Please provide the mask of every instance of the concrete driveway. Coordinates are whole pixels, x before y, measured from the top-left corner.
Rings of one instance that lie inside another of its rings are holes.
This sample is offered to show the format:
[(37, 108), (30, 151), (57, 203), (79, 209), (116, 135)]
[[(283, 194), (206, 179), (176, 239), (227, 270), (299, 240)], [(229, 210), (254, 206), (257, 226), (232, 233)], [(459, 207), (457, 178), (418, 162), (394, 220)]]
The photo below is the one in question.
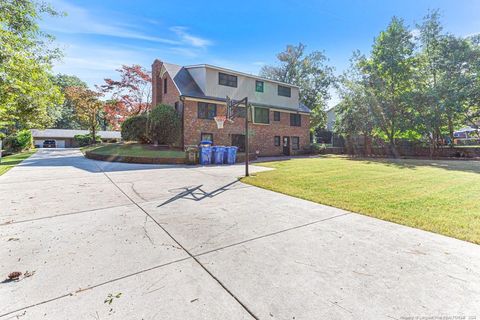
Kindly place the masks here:
[[(213, 167), (195, 167), (140, 165), (98, 162), (83, 158), (79, 150), (42, 150), (0, 178), (0, 277), (6, 278), (11, 271), (20, 271), (27, 275), (16, 281), (3, 281), (0, 285), (0, 319), (363, 319), (480, 319), (480, 246), (446, 237), (386, 222), (249, 186), (236, 181), (243, 171), (243, 166)], [(253, 166), (252, 171), (267, 170)]]

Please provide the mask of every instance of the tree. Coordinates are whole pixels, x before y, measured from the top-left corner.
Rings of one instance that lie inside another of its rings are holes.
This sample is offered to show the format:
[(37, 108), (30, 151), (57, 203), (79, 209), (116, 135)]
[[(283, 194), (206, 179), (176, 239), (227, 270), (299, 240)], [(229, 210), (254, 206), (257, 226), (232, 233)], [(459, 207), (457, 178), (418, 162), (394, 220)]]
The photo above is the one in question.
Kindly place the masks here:
[(277, 57), (280, 63), (280, 66), (263, 66), (260, 72), (260, 76), (270, 79), (296, 85), (300, 87), (300, 102), (307, 106), (312, 112), (311, 123), (311, 128), (324, 127), (326, 119), (325, 112), (326, 101), (330, 98), (329, 90), (335, 81), (333, 74), (333, 68), (326, 65), (327, 59), (322, 52), (316, 51), (306, 54), (305, 52), (306, 46), (300, 43), (298, 46), (288, 45), (285, 51), (278, 54)]
[(53, 38), (39, 29), (38, 21), (44, 14), (54, 16), (60, 15), (53, 8), (43, 3), (26, 0), (2, 0), (0, 4), (0, 62), (0, 127), (7, 128), (8, 131), (14, 131), (19, 128), (38, 127), (50, 126), (54, 120), (51, 116), (51, 106), (61, 104), (62, 96), (58, 88), (51, 82), (50, 73), (52, 62), (60, 56), (60, 52), (51, 43)]
[(336, 118), (335, 131), (345, 136), (349, 146), (355, 149), (356, 145), (353, 139), (362, 135), (364, 139), (364, 154), (371, 154), (371, 140), (373, 135), (374, 125), (374, 120), (372, 114), (372, 107), (376, 102), (373, 95), (369, 91), (367, 84), (362, 78), (361, 65), (365, 60), (365, 56), (361, 56), (359, 52), (355, 52), (351, 61), (351, 65), (349, 70), (339, 77), (339, 84), (338, 89), (341, 101), (335, 108)]
[(362, 72), (368, 85), (369, 90), (375, 98), (375, 103), (372, 107), (372, 112), (380, 134), (384, 135), (389, 144), (392, 153), (397, 156), (396, 140), (402, 133), (407, 131), (405, 126), (408, 121), (409, 111), (409, 104), (407, 103), (406, 94), (411, 90), (412, 82), (412, 74), (414, 59), (413, 55), (414, 45), (411, 34), (404, 24), (403, 20), (393, 17), (386, 30), (381, 32), (379, 36), (375, 38), (373, 47), (371, 57), (362, 62)]
[(438, 9), (429, 13), (425, 16), (422, 24), (417, 26), (419, 31), (420, 51), (416, 56), (416, 63), (412, 74), (414, 82), (410, 96), (412, 108), (412, 127), (429, 140), (430, 152), (431, 156), (442, 140), (442, 127), (444, 115), (441, 90), (442, 82), (444, 76), (441, 64), (442, 54), (442, 25), (440, 24)]
[(480, 119), (478, 109), (480, 102), (479, 98), (480, 84), (479, 72), (480, 70), (480, 50), (476, 49), (474, 43), (468, 39), (459, 38), (451, 35), (446, 35), (442, 42), (440, 54), (441, 58), (440, 62), (443, 74), (440, 91), (447, 124), (447, 132), (453, 142), (453, 136), (454, 128), (468, 124), (475, 127)]
[(149, 141), (147, 135), (147, 127), (148, 115), (145, 113), (143, 113), (138, 115), (132, 116), (126, 119), (121, 125), (121, 136), (124, 141), (138, 141), (142, 143), (146, 143)]
[[(83, 129), (84, 127), (77, 118), (75, 113), (75, 109), (72, 101), (66, 98), (63, 103), (56, 108), (59, 112), (59, 114), (53, 127), (53, 128), (64, 129)], [(63, 74), (58, 74), (51, 79), (55, 85), (59, 87), (62, 93), (65, 94), (65, 90), (69, 87), (80, 87), (87, 88), (87, 84), (76, 76), (69, 75)]]
[[(469, 85), (467, 89), (467, 96), (464, 110), (463, 110), (466, 121), (471, 127), (478, 129), (480, 128), (480, 35), (478, 34), (469, 38), (466, 40), (470, 43), (471, 51), (469, 62), (469, 71), (470, 69), (469, 78), (470, 78)], [(480, 136), (480, 132), (477, 132), (479, 137)]]
[(123, 65), (122, 68), (117, 70), (120, 74), (120, 80), (105, 79), (105, 84), (100, 87), (102, 93), (112, 93), (112, 100), (105, 105), (106, 116), (113, 127), (118, 129), (119, 125), (129, 116), (136, 115), (151, 109), (151, 84), (152, 80), (151, 73), (139, 65), (135, 65), (129, 66)]
[(70, 100), (73, 105), (75, 109), (75, 114), (79, 121), (89, 129), (92, 143), (95, 142), (96, 132), (99, 122), (100, 114), (103, 107), (103, 103), (98, 99), (102, 94), (83, 87), (69, 87), (65, 89), (66, 98)]
[(180, 118), (174, 108), (171, 106), (163, 104), (159, 104), (148, 113), (147, 128), (147, 135), (150, 140), (153, 141), (155, 146), (159, 144), (172, 144), (178, 141), (179, 136), (181, 128)]

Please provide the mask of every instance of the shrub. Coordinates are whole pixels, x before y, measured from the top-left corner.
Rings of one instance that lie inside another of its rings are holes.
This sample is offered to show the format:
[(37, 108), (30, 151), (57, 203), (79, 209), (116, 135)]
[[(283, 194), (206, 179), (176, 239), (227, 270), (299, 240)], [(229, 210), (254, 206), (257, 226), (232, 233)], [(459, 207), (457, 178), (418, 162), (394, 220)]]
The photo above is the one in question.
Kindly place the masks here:
[(27, 129), (20, 131), (17, 133), (18, 140), (23, 150), (29, 149), (33, 147), (33, 137), (31, 131)]
[(147, 125), (147, 135), (150, 140), (154, 142), (155, 145), (162, 144), (172, 144), (178, 141), (180, 135), (181, 125), (179, 117), (177, 113), (173, 107), (165, 104), (160, 104), (153, 108), (150, 112), (148, 116)]
[(11, 153), (15, 153), (27, 150), (33, 147), (33, 138), (30, 130), (26, 129), (10, 135), (5, 138), (4, 144), (4, 148), (7, 152)]
[(310, 146), (311, 152), (317, 154), (322, 152), (326, 149), (326, 145), (325, 144), (313, 143)]
[(149, 141), (146, 133), (147, 129), (147, 121), (148, 119), (147, 114), (143, 113), (138, 115), (127, 118), (121, 125), (121, 135), (123, 140), (128, 141), (137, 141), (143, 143), (148, 143)]
[[(78, 145), (79, 146), (81, 147), (86, 146), (93, 144), (92, 141), (91, 136), (88, 132), (88, 134), (81, 135), (76, 135), (75, 134), (74, 139)], [(95, 143), (100, 143), (101, 141), (101, 137), (97, 135), (95, 141), (96, 139)]]

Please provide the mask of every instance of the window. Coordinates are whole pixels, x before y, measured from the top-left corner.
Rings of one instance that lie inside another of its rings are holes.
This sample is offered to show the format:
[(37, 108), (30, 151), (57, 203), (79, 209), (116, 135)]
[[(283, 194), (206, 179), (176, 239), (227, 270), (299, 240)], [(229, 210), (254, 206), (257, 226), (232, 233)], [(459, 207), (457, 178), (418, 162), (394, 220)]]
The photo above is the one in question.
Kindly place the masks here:
[(291, 97), (291, 88), (289, 87), (279, 85), (278, 88), (278, 95), (281, 96), (287, 97)]
[(202, 102), (198, 102), (198, 118), (203, 119), (212, 119), (216, 116), (217, 112), (217, 108), (216, 104)]
[(280, 112), (276, 111), (273, 112), (274, 120), (275, 121), (280, 121)]
[(174, 107), (177, 112), (179, 112), (179, 102), (178, 101), (174, 103)]
[(290, 126), (296, 126), (300, 127), (301, 125), (301, 115), (299, 114), (295, 114), (291, 113), (290, 116)]
[(201, 137), (200, 141), (211, 141), (213, 145), (213, 134), (211, 133), (201, 133)]
[(237, 76), (235, 76), (223, 73), (219, 73), (219, 84), (221, 85), (233, 87), (237, 87)]
[(237, 134), (232, 134), (232, 146), (237, 146), (239, 152), (244, 152), (245, 150), (245, 135)]
[(292, 150), (299, 150), (299, 137), (291, 137), (292, 141)]
[(165, 95), (167, 92), (167, 78), (164, 78), (163, 83), (164, 91), (163, 89)]
[(254, 110), (254, 121), (255, 123), (259, 123), (268, 124), (269, 122), (269, 109), (267, 108), (263, 108), (255, 107)]
[(274, 139), (274, 145), (276, 146), (280, 146), (281, 139), (280, 136), (275, 136)]
[(264, 92), (264, 82), (262, 81), (256, 80), (256, 84), (255, 88), (256, 92)]

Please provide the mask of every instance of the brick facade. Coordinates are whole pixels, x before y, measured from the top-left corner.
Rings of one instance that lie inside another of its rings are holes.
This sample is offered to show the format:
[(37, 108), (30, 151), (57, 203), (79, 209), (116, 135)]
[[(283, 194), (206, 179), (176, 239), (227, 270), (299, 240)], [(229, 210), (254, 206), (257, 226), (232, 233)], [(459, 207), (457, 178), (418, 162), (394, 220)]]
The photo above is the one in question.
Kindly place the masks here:
[[(163, 63), (156, 59), (152, 67), (152, 98), (153, 105), (164, 103), (174, 106), (178, 103), (178, 109), (183, 122), (182, 128), (183, 132), (183, 145), (198, 145), (200, 141), (202, 133), (209, 133), (213, 135), (213, 141), (215, 145), (232, 145), (232, 135), (244, 135), (245, 131), (245, 122), (244, 118), (236, 118), (233, 123), (226, 122), (223, 129), (218, 129), (214, 120), (198, 118), (198, 100), (186, 97), (181, 97), (179, 92), (170, 76), (167, 72), (161, 77), (161, 72)], [(283, 155), (283, 137), (290, 137), (290, 154), (302, 153), (305, 148), (310, 144), (309, 121), (309, 115), (301, 114), (301, 127), (290, 126), (290, 112), (281, 112), (280, 121), (274, 121), (274, 110), (270, 109), (270, 124), (261, 124), (249, 123), (250, 135), (250, 152), (258, 152), (259, 156)], [(217, 104), (217, 116), (226, 115), (226, 105), (217, 101), (200, 100), (206, 102)], [(298, 150), (292, 150), (292, 137), (299, 137), (299, 146)], [(280, 146), (275, 146), (274, 137), (280, 136)], [(164, 93), (164, 79), (167, 78), (167, 93)]]
[[(152, 105), (156, 105), (160, 103), (168, 104), (174, 106), (176, 102), (180, 102), (179, 98), (180, 94), (178, 90), (173, 81), (166, 71), (162, 78), (161, 72), (163, 63), (156, 59), (152, 67)], [(166, 83), (167, 85), (167, 92), (165, 93), (164, 89), (165, 79), (167, 79)]]
[[(299, 137), (299, 150), (291, 150), (291, 154), (301, 153), (310, 143), (309, 126), (309, 116), (301, 114), (301, 127), (290, 126), (290, 113), (286, 112), (281, 112), (280, 121), (274, 121), (273, 110), (270, 110), (270, 124), (261, 124), (249, 123), (250, 134), (250, 148), (251, 152), (259, 151), (259, 156), (283, 155), (283, 151), (282, 142), (279, 147), (274, 145), (274, 136), (280, 136), (281, 141), (284, 136), (293, 137)], [(226, 122), (223, 129), (218, 129), (214, 120), (202, 119), (198, 119), (198, 101), (186, 100), (184, 103), (184, 114), (183, 118), (184, 126), (184, 131), (183, 135), (184, 141), (184, 145), (197, 145), (200, 141), (201, 133), (209, 133), (213, 134), (213, 141), (215, 145), (232, 145), (232, 135), (237, 134), (244, 135), (245, 131), (245, 123), (244, 118), (236, 118), (233, 123)], [(217, 103), (217, 115), (226, 115), (226, 105)], [(292, 148), (292, 142), (290, 139), (290, 145)]]

